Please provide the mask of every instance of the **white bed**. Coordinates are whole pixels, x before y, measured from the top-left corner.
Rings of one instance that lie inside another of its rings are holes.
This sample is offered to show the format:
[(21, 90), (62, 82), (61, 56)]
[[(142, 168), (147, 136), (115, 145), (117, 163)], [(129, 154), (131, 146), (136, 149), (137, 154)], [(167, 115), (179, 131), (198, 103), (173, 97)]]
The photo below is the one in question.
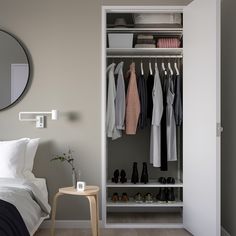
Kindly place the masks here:
[[(0, 141), (0, 159), (1, 163), (0, 168), (0, 198), (3, 208), (4, 213), (1, 214), (2, 225), (5, 225), (6, 220), (10, 225), (0, 227), (1, 232), (5, 232), (9, 227), (10, 231), (12, 227), (17, 229), (17, 225), (14, 225), (14, 220), (21, 221), (22, 231), (27, 232), (27, 229), (30, 235), (34, 234), (43, 220), (49, 217), (50, 211), (51, 209), (48, 203), (48, 193), (45, 179), (41, 178), (35, 178), (35, 177), (32, 171), (35, 157), (39, 142), (39, 138), (34, 139), (26, 138), (20, 138), (22, 139), (7, 141)], [(5, 212), (5, 205), (11, 206), (14, 208), (15, 214), (11, 215), (9, 214), (10, 210)], [(19, 217), (18, 211), (20, 213)]]
[(34, 234), (44, 219), (48, 218), (50, 213), (51, 208), (48, 203), (48, 194), (46, 184), (46, 180), (42, 178), (36, 178), (32, 180), (22, 179), (4, 178), (0, 178), (0, 199), (10, 203), (14, 205), (17, 209), (22, 217), (28, 230), (30, 235)]

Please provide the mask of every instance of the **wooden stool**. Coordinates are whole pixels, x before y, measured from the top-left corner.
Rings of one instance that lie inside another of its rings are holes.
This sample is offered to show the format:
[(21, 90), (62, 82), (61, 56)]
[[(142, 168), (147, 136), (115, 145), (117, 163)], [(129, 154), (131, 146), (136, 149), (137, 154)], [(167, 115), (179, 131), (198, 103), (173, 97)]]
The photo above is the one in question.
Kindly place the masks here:
[(95, 186), (86, 186), (85, 190), (83, 191), (76, 191), (78, 190), (73, 187), (70, 187), (60, 188), (57, 194), (54, 196), (52, 214), (52, 218), (51, 235), (54, 236), (55, 222), (56, 210), (57, 202), (57, 198), (62, 195), (66, 194), (71, 195), (85, 196), (89, 201), (90, 207), (90, 215), (91, 219), (92, 235), (95, 236), (99, 236), (99, 231), (98, 226), (99, 216), (98, 201), (98, 197), (99, 187)]

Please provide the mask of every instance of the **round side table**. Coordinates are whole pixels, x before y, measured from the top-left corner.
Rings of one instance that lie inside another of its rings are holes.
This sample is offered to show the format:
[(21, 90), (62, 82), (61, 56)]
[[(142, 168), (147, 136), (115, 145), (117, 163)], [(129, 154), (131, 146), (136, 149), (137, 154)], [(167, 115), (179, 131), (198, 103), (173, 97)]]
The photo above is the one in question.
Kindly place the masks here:
[(55, 220), (56, 212), (57, 200), (59, 196), (64, 195), (71, 195), (84, 196), (88, 199), (90, 207), (91, 226), (92, 230), (92, 235), (95, 236), (99, 236), (99, 230), (98, 226), (99, 216), (98, 201), (98, 197), (99, 187), (97, 186), (86, 186), (85, 190), (83, 191), (76, 191), (78, 190), (73, 187), (70, 187), (60, 188), (58, 192), (54, 197), (53, 203), (52, 214), (52, 218), (51, 235), (54, 236), (55, 226)]

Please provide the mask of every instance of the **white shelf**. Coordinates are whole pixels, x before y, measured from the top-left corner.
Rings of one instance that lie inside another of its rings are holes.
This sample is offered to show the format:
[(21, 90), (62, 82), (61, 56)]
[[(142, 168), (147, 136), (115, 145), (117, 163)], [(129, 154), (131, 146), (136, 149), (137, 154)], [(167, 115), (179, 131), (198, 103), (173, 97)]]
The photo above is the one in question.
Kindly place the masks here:
[(127, 202), (123, 202), (121, 201), (117, 202), (113, 202), (110, 200), (108, 200), (106, 204), (107, 207), (146, 207), (144, 208), (149, 207), (183, 207), (183, 202), (179, 200), (174, 201), (176, 202), (170, 203), (162, 203), (155, 201), (153, 203), (149, 203), (141, 202), (143, 203), (138, 203), (132, 200), (131, 200)]
[(147, 55), (151, 56), (168, 55), (182, 55), (183, 53), (183, 48), (107, 48), (107, 56), (122, 56), (126, 55), (135, 56), (143, 56)]
[(138, 28), (132, 27), (134, 28), (108, 28), (106, 29), (107, 33), (127, 33), (125, 32), (133, 33), (151, 33), (155, 35), (169, 35), (182, 36), (183, 32), (183, 28), (178, 27), (174, 28), (175, 27), (169, 28), (168, 27), (162, 28), (161, 27), (155, 28), (143, 28), (143, 27)]
[(107, 187), (119, 188), (128, 187), (128, 188), (133, 187), (133, 188), (140, 187), (148, 188), (149, 187), (178, 187), (182, 188), (183, 186), (183, 182), (179, 180), (174, 184), (162, 184), (158, 182), (155, 180), (148, 180), (150, 181), (146, 184), (141, 183), (137, 183), (135, 184), (131, 183), (131, 180), (127, 180), (129, 181), (125, 183), (114, 183), (110, 180), (108, 180), (106, 186)]

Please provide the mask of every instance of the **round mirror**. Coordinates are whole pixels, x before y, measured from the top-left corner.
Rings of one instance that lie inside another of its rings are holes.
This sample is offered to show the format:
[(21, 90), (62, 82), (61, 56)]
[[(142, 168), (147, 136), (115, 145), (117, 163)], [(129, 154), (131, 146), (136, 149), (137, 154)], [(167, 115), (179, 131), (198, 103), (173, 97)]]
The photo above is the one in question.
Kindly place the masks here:
[(30, 69), (29, 66), (29, 61), (26, 52), (19, 41), (15, 37), (8, 33), (0, 29), (0, 111), (10, 106), (16, 102), (23, 94), (27, 86), (29, 79), (29, 73)]

